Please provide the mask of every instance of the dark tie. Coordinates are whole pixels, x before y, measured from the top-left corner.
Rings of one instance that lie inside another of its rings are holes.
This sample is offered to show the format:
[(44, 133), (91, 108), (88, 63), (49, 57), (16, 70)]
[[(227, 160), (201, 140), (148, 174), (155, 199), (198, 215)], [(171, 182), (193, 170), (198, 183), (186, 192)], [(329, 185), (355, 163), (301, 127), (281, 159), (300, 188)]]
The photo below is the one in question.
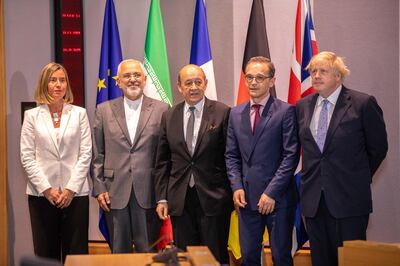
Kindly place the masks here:
[[(194, 124), (195, 119), (194, 114), (195, 107), (191, 106), (190, 105), (189, 109), (191, 113), (190, 114), (187, 125), (186, 132), (186, 142), (188, 150), (191, 155), (193, 154), (193, 144)], [(189, 182), (189, 186), (192, 187), (195, 185), (193, 174), (191, 174)]]
[(190, 115), (187, 123), (186, 134), (186, 142), (188, 150), (191, 155), (193, 154), (193, 146), (192, 148), (193, 141), (194, 127), (194, 123), (195, 119), (194, 114), (195, 107), (191, 106), (189, 107)]
[(318, 125), (316, 139), (317, 144), (321, 152), (323, 151), (325, 141), (328, 127), (328, 107), (329, 101), (325, 99), (324, 101), (323, 99), (323, 105), (320, 114), (318, 122)]
[(260, 109), (261, 105), (259, 104), (254, 104), (253, 103), (252, 108), (254, 111), (255, 112), (254, 117), (254, 121), (252, 131), (254, 135), (256, 128), (256, 127), (260, 120)]

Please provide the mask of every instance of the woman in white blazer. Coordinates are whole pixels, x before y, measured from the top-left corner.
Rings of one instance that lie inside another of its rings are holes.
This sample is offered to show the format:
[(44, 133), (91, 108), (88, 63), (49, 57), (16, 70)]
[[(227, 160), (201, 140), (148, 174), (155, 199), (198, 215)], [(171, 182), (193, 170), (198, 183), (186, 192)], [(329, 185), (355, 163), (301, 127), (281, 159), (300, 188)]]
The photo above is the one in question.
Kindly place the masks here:
[(28, 199), (33, 237), (34, 251), (38, 256), (58, 259), (64, 262), (66, 255), (88, 253), (89, 186), (87, 177), (91, 159), (91, 151), (92, 147), (89, 121), (85, 109), (77, 106), (72, 105), (73, 97), (67, 73), (64, 67), (56, 63), (49, 63), (42, 70), (35, 92), (35, 100), (39, 106), (25, 112), (21, 135), (20, 147), (22, 164), (26, 172), (28, 181), (26, 191)]

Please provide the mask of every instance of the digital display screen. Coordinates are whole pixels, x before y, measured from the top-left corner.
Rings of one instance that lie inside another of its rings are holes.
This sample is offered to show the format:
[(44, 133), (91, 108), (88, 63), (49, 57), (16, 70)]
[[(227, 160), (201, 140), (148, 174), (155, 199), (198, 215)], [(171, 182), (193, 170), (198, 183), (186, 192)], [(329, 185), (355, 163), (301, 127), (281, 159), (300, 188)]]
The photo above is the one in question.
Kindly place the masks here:
[(82, 0), (55, 0), (55, 16), (56, 46), (56, 61), (62, 64), (67, 70), (74, 97), (74, 104), (84, 107), (85, 103), (84, 92), (84, 64), (83, 41), (83, 19)]

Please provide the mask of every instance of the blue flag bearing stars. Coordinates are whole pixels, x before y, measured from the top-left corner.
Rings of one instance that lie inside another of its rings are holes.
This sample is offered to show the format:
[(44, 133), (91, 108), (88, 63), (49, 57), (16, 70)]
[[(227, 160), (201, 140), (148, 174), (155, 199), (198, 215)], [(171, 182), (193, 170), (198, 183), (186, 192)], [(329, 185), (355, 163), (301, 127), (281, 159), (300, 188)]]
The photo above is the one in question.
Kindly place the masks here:
[(117, 75), (117, 68), (122, 59), (122, 54), (119, 33), (113, 0), (107, 0), (105, 9), (103, 27), (99, 72), (97, 88), (98, 89), (97, 94), (96, 105), (108, 100), (122, 96), (122, 91), (118, 87), (116, 83)]

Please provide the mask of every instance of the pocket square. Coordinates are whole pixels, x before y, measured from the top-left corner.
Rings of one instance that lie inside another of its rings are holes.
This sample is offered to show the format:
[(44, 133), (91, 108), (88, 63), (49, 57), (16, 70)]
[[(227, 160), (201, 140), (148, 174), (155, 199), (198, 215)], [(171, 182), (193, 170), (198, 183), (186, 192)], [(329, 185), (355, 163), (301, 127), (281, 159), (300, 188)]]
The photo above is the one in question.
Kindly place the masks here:
[(213, 124), (210, 124), (208, 127), (207, 131), (214, 130), (216, 127), (217, 129), (217, 126)]

